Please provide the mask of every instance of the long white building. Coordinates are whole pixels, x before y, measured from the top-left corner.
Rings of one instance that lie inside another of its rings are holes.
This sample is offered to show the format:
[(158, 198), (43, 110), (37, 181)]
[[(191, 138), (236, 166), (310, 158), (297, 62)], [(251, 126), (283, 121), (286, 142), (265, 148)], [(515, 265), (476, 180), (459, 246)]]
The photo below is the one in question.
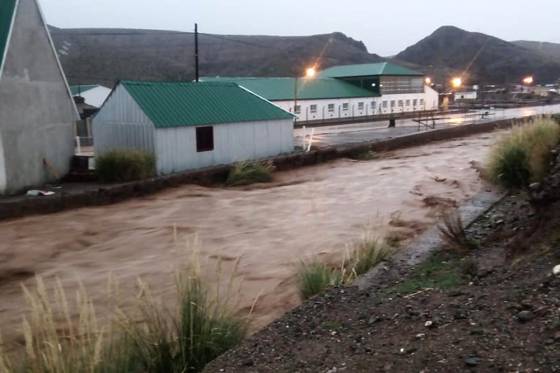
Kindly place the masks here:
[(425, 84), (424, 74), (390, 63), (368, 64), (339, 66), (329, 68), (321, 72), (314, 78), (297, 78), (282, 77), (264, 78), (244, 77), (230, 78), (226, 77), (202, 78), (207, 81), (230, 81), (238, 84), (288, 111), (296, 114), (299, 122), (318, 121), (336, 119), (347, 119), (387, 114), (398, 114), (408, 112), (436, 110), (438, 106), (438, 92)]

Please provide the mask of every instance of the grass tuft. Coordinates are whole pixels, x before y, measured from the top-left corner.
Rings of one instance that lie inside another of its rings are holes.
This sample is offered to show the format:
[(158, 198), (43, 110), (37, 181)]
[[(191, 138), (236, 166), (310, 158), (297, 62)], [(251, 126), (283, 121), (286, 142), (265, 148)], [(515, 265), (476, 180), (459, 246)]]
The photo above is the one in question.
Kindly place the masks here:
[(354, 278), (360, 276), (368, 272), (368, 271), (387, 259), (393, 254), (393, 249), (382, 242), (367, 235), (364, 239), (354, 246), (350, 253), (347, 263), (347, 272), (353, 274)]
[(560, 142), (560, 127), (553, 119), (540, 119), (533, 124), (529, 124), (515, 129), (495, 145), (491, 152), (487, 165), (488, 176), (495, 183), (509, 189), (521, 189), (526, 188), (533, 182), (540, 182), (547, 173), (551, 158), (551, 150)]
[(111, 151), (96, 157), (96, 174), (101, 182), (124, 182), (145, 179), (155, 176), (155, 158), (152, 154), (138, 150), (123, 150)]
[(330, 287), (338, 285), (341, 283), (340, 275), (337, 271), (322, 263), (316, 262), (311, 263), (302, 263), (299, 269), (298, 276), (298, 285), (300, 296), (303, 300), (308, 299), (323, 292)]
[(240, 186), (258, 183), (268, 182), (272, 181), (272, 174), (274, 170), (274, 165), (270, 162), (246, 162), (238, 162), (230, 171), (226, 183), (230, 186)]
[(478, 243), (475, 241), (467, 237), (461, 217), (457, 212), (445, 216), (441, 225), (438, 226), (440, 236), (446, 247), (458, 253), (463, 254), (467, 253), (478, 248)]
[(371, 150), (365, 150), (361, 151), (355, 152), (350, 156), (351, 159), (361, 161), (367, 161), (379, 159), (379, 155), (373, 151)]
[(304, 263), (300, 266), (298, 274), (298, 285), (300, 296), (304, 300), (321, 293), (331, 287), (351, 283), (358, 277), (366, 273), (393, 254), (393, 249), (381, 242), (366, 235), (363, 240), (356, 244), (351, 249), (338, 267), (329, 266), (320, 262)]

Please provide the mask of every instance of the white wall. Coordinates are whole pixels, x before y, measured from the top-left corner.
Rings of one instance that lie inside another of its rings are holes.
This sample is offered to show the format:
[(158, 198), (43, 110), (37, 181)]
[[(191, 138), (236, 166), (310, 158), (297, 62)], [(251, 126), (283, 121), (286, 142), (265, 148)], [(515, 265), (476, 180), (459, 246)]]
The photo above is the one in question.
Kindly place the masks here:
[(455, 100), (476, 100), (477, 98), (477, 91), (466, 91), (464, 92), (456, 92), (454, 96)]
[(162, 129), (157, 129), (155, 133), (155, 146), (158, 173), (165, 174), (215, 165), (230, 164), (238, 161), (259, 159), (274, 156), (279, 154), (292, 152), (294, 148), (293, 137), (293, 124), (292, 119), (286, 120), (238, 123), (213, 125), (214, 131), (214, 150), (206, 152), (196, 152), (196, 127), (182, 127)]
[(92, 130), (95, 154), (100, 155), (109, 151), (119, 149), (138, 149), (154, 153), (154, 127), (151, 121), (144, 113), (122, 85), (119, 85), (98, 113), (94, 117), (92, 121)]
[[(325, 119), (348, 118), (385, 114), (430, 110), (436, 110), (438, 107), (438, 93), (430, 87), (425, 86), (425, 93), (384, 95), (380, 97), (371, 97), (343, 99), (305, 100), (298, 100), (298, 104), (301, 108), (301, 113), (297, 116), (299, 121), (321, 120)], [(287, 100), (285, 101), (274, 101), (274, 103), (289, 112), (293, 112), (294, 100)], [(329, 104), (334, 104), (334, 111), (330, 113), (328, 109)], [(316, 105), (316, 111), (314, 114), (311, 110), (311, 105)], [(348, 104), (348, 110), (343, 110), (343, 104)], [(358, 108), (360, 103), (364, 104), (363, 109)], [(402, 101), (402, 106), (399, 106), (399, 101)], [(391, 102), (394, 102), (394, 106), (391, 106)]]
[(84, 98), (86, 104), (93, 106), (98, 108), (101, 107), (104, 102), (111, 92), (111, 89), (102, 86), (98, 86), (80, 94), (80, 96)]
[(17, 192), (62, 178), (69, 171), (71, 159), (74, 154), (74, 126), (79, 117), (58, 60), (40, 11), (34, 0), (19, 0), (15, 15), (15, 20), (7, 47), (6, 57), (0, 82), (0, 149), (0, 174), (0, 194)]

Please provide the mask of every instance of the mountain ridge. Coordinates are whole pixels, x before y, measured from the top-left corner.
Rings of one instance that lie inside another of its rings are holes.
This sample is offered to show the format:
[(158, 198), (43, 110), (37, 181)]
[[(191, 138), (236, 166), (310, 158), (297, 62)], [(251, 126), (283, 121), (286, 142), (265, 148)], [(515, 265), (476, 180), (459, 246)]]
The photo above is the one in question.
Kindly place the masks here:
[(454, 26), (442, 26), (415, 44), (408, 47), (396, 56), (397, 60), (413, 63), (435, 69), (444, 68), (464, 74), (467, 81), (474, 83), (506, 83), (519, 82), (525, 75), (534, 75), (538, 82), (556, 81), (560, 76), (560, 60), (540, 53), (536, 53), (535, 50), (485, 34), (477, 32), (470, 32)]

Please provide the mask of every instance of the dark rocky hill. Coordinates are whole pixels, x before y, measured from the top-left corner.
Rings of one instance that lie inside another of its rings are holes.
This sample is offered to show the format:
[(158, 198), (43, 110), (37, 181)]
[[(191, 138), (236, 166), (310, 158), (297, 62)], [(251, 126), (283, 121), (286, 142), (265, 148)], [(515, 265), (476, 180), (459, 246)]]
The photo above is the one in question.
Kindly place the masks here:
[(525, 75), (533, 74), (538, 82), (552, 82), (560, 79), (560, 58), (537, 52), (532, 48), (505, 41), (485, 34), (470, 32), (451, 26), (445, 26), (437, 29), (434, 33), (418, 42), (397, 55), (395, 59), (423, 66), (431, 70), (446, 69), (450, 71), (467, 71), (467, 81), (474, 83), (496, 83), (519, 82)]
[[(165, 80), (194, 79), (194, 38), (192, 33), (165, 31), (118, 29), (62, 29), (51, 27), (51, 32), (64, 69), (71, 84), (101, 83), (109, 85), (120, 79)], [(370, 54), (364, 44), (341, 33), (296, 37), (266, 36), (243, 36), (200, 34), (200, 74), (208, 76), (224, 75), (235, 76), (280, 76), (293, 75), (322, 56), (320, 63), (321, 67), (343, 64), (363, 63), (381, 61), (380, 57), (374, 54)]]
[(543, 55), (553, 59), (560, 60), (560, 44), (547, 42), (529, 41), (521, 40), (523, 41), (514, 41), (513, 43), (519, 46), (529, 49), (533, 50)]

